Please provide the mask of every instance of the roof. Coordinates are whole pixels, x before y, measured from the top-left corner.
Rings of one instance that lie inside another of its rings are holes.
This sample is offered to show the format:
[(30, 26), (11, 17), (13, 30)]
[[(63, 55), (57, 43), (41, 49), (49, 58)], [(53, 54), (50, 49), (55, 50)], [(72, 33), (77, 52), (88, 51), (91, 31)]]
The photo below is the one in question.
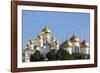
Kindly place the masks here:
[(45, 26), (42, 30), (42, 32), (50, 33), (52, 31), (49, 30), (47, 26)]
[(85, 40), (84, 39), (81, 43), (81, 48), (88, 48), (89, 47), (89, 43)]
[(71, 42), (80, 42), (80, 38), (79, 40), (78, 35), (77, 37), (75, 33), (73, 33), (72, 37), (70, 39)]

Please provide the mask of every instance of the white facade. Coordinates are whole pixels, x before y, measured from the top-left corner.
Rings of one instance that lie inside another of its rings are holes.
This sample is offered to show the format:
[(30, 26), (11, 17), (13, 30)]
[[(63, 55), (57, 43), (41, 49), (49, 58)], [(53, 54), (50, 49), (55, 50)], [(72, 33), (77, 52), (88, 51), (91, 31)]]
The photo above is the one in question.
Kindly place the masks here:
[(51, 43), (51, 36), (48, 32), (48, 34), (46, 34), (45, 38), (45, 42)]
[(64, 48), (64, 51), (65, 49), (68, 53), (69, 51), (69, 54), (72, 54), (72, 48), (70, 47), (68, 48)]
[(73, 43), (72, 52), (73, 53), (80, 53), (80, 43), (78, 42), (73, 42), (72, 45)]
[(33, 50), (34, 45), (33, 44), (29, 44), (29, 49), (32, 49)]
[(31, 54), (35, 53), (33, 52), (36, 52), (31, 49), (25, 49), (25, 62), (30, 62), (30, 58)]
[(85, 54), (89, 54), (89, 48), (81, 48), (81, 53)]
[[(37, 49), (39, 51), (45, 56), (50, 50), (55, 49), (59, 50), (59, 41), (52, 35), (50, 29), (49, 31), (48, 27), (45, 27), (42, 31), (42, 33), (38, 36), (36, 38), (34, 41), (34, 43), (32, 39), (29, 40), (27, 48), (26, 47), (24, 54), (25, 52), (25, 62), (30, 62), (30, 58), (31, 54), (34, 54)], [(77, 34), (73, 34), (73, 36), (68, 40), (64, 42), (66, 43), (61, 46), (63, 46), (64, 45), (63, 49), (67, 51), (68, 53), (69, 51), (69, 55), (70, 54), (78, 53), (89, 54), (89, 45), (84, 39), (80, 45), (80, 39), (75, 35)]]
[(52, 49), (47, 45), (48, 46), (43, 46), (45, 47), (41, 49), (43, 54), (45, 55), (46, 54)]
[[(29, 42), (28, 42), (28, 47), (29, 49), (28, 50), (25, 49), (26, 50), (25, 52), (25, 62), (29, 62), (30, 61), (30, 56), (31, 56), (31, 54), (34, 54), (34, 53), (36, 50), (40, 51), (45, 56), (51, 49), (59, 49), (59, 44), (58, 44), (58, 41), (55, 39), (55, 37), (53, 37), (53, 35), (51, 35), (50, 30), (48, 29), (48, 27), (46, 27), (42, 30), (42, 33), (40, 35), (36, 37), (36, 39), (34, 40), (34, 42), (30, 43), (31, 41), (33, 41), (32, 39), (31, 40), (29, 40)], [(54, 38), (54, 39), (53, 39)]]
[(39, 41), (38, 45), (40, 45), (40, 47), (43, 47), (43, 39), (39, 39), (38, 43)]
[(87, 41), (85, 40), (83, 40), (81, 44), (81, 53), (85, 54), (89, 54), (89, 45)]

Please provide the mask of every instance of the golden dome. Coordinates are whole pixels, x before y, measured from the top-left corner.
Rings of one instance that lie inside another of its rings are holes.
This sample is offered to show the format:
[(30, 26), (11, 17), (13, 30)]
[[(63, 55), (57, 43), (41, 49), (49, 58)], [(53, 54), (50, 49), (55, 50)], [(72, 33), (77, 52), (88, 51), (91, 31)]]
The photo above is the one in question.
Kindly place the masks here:
[(73, 45), (72, 45), (71, 41), (68, 40), (66, 43), (66, 48), (72, 48)]
[(43, 39), (42, 35), (38, 35), (38, 37), (37, 35), (38, 39)]
[(42, 32), (49, 33), (51, 32), (48, 28), (47, 26), (43, 28)]
[(32, 44), (33, 44), (33, 41), (31, 37), (30, 36), (29, 43)]
[(81, 48), (88, 48), (89, 47), (89, 43), (85, 40), (83, 40), (81, 44)]
[(80, 39), (76, 36), (75, 32), (72, 37), (70, 39), (71, 42), (80, 42)]

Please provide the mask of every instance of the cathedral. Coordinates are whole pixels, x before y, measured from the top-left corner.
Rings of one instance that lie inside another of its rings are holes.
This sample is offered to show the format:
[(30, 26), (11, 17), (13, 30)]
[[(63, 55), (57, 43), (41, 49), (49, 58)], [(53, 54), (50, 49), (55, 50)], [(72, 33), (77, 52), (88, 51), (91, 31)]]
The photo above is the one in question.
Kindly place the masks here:
[(31, 54), (35, 53), (36, 50), (41, 51), (39, 52), (43, 53), (44, 57), (51, 49), (59, 49), (59, 41), (52, 35), (50, 29), (49, 31), (48, 27), (44, 27), (42, 30), (41, 34), (38, 35), (35, 39), (36, 40), (32, 40), (32, 38), (29, 39), (29, 41), (26, 46), (24, 52), (25, 56), (24, 57), (25, 61), (24, 59), (25, 62), (30, 62), (30, 58)]
[(66, 41), (61, 44), (59, 48), (61, 48), (62, 50), (62, 48), (67, 51), (71, 54), (80, 53), (85, 54), (89, 54), (89, 44), (86, 40), (80, 41), (79, 37), (74, 33), (73, 34), (71, 38), (66, 40)]
[(40, 51), (44, 56), (51, 50), (53, 49), (60, 50), (58, 49), (63, 49), (67, 51), (68, 53), (69, 51), (69, 54), (81, 53), (85, 54), (89, 54), (89, 44), (86, 40), (80, 41), (79, 37), (74, 33), (73, 33), (72, 37), (69, 38), (71, 39), (68, 39), (61, 44), (59, 46), (59, 41), (52, 35), (50, 29), (49, 31), (48, 27), (44, 27), (41, 32), (34, 40), (31, 38), (29, 40), (26, 46), (25, 45), (24, 54), (24, 58), (23, 56), (24, 62), (30, 62), (30, 58), (31, 54), (34, 54), (36, 50)]

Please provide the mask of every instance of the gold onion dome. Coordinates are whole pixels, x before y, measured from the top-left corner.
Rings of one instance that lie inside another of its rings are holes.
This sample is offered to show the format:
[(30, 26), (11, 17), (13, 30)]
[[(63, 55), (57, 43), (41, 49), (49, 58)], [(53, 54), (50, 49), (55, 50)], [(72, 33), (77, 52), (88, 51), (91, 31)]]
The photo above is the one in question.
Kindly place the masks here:
[(37, 35), (38, 39), (43, 39), (42, 35), (38, 35), (38, 37)]
[(83, 40), (81, 44), (81, 48), (88, 48), (89, 47), (89, 43), (85, 40)]
[(33, 41), (31, 37), (29, 40), (30, 45), (31, 44), (33, 44)]
[(71, 41), (68, 40), (66, 43), (66, 48), (72, 48), (73, 45), (72, 45)]
[(42, 32), (49, 33), (51, 32), (48, 28), (47, 26), (43, 28)]
[(80, 42), (80, 39), (76, 36), (75, 32), (72, 37), (70, 39), (71, 42)]

